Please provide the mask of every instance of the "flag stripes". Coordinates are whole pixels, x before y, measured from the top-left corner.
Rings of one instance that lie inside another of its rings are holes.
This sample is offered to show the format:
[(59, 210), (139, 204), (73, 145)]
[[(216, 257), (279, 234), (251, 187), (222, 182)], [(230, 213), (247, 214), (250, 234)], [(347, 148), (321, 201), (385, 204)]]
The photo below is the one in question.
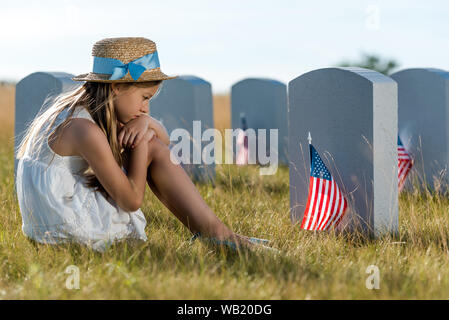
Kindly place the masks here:
[(400, 192), (403, 188), (405, 183), (406, 178), (408, 175), (413, 165), (413, 163), (412, 159), (406, 150), (401, 141), (399, 137), (398, 138), (398, 187)]
[(246, 135), (244, 130), (240, 130), (237, 139), (237, 149), (236, 164), (239, 165), (244, 165), (248, 164), (249, 151), (248, 150), (248, 136)]

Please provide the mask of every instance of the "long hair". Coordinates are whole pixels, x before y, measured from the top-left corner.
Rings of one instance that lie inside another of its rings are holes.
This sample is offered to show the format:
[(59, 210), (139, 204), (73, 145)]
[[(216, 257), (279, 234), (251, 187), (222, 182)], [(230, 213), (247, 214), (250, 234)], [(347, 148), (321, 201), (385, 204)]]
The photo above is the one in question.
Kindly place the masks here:
[[(64, 111), (68, 112), (67, 118), (61, 123), (60, 127), (62, 128), (67, 125), (76, 108), (80, 106), (85, 108), (92, 117), (95, 122), (106, 136), (114, 158), (118, 165), (122, 167), (124, 162), (122, 151), (122, 147), (119, 145), (117, 127), (118, 122), (114, 105), (115, 97), (110, 83), (85, 82), (85, 84), (77, 88), (59, 95), (54, 98), (49, 98), (44, 102), (44, 106), (34, 119), (29, 126), (24, 135), (17, 149), (17, 158), (19, 159), (26, 155), (31, 156), (40, 154), (43, 144), (55, 128), (53, 128), (58, 116)], [(88, 167), (82, 174), (86, 180), (86, 185), (108, 197), (107, 193), (93, 172), (92, 168)], [(153, 98), (160, 92), (162, 80), (154, 81), (130, 83), (118, 83), (117, 85), (126, 90), (134, 86), (142, 88), (151, 87), (155, 85), (160, 85), (156, 93)], [(48, 108), (44, 107), (49, 104)]]

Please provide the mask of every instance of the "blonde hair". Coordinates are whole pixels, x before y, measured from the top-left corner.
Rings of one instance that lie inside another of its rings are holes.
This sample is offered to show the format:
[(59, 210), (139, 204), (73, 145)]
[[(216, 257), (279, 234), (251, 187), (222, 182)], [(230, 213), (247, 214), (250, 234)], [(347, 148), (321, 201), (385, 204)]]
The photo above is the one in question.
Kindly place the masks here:
[[(53, 128), (58, 116), (65, 110), (69, 113), (67, 117), (61, 124), (60, 127), (66, 126), (70, 120), (74, 112), (76, 107), (81, 106), (86, 109), (106, 136), (113, 155), (119, 167), (123, 166), (124, 161), (122, 153), (122, 148), (119, 144), (117, 136), (117, 117), (114, 105), (115, 96), (110, 83), (92, 82), (86, 82), (84, 85), (70, 91), (60, 94), (54, 98), (50, 97), (46, 99), (41, 110), (30, 124), (17, 148), (17, 158), (19, 159), (26, 155), (39, 155), (43, 145), (47, 138), (52, 134), (50, 131), (58, 128)], [(104, 188), (98, 180), (90, 167), (80, 174), (85, 177), (87, 186), (108, 196)], [(117, 83), (117, 86), (127, 90), (133, 87), (145, 88), (160, 85), (156, 93), (153, 98), (160, 92), (162, 80), (155, 81), (128, 83)], [(50, 105), (47, 109), (46, 105)], [(43, 130), (42, 134), (38, 134)]]

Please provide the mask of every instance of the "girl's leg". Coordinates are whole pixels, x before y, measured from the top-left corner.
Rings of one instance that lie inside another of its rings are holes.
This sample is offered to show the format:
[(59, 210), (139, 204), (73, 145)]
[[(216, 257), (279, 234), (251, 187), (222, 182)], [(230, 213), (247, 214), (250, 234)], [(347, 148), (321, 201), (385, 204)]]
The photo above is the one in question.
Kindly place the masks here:
[(147, 173), (147, 183), (158, 198), (189, 230), (194, 233), (198, 232), (221, 239), (225, 239), (236, 236), (230, 229), (223, 224), (205, 202), (192, 182), (182, 167), (173, 163), (170, 159), (170, 149), (156, 137), (149, 142), (150, 146), (149, 151), (150, 164)]

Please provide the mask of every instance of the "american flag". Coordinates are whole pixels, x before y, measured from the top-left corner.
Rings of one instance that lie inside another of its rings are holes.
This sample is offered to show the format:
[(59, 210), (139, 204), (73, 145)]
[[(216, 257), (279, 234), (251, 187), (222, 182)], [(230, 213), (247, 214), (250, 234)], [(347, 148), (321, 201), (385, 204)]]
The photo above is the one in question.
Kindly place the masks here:
[(347, 201), (317, 152), (313, 146), (309, 144), (311, 163), (311, 175), (310, 179), (308, 200), (305, 211), (302, 223), (301, 228), (307, 230), (327, 230), (338, 225), (346, 211), (347, 207)]
[(413, 165), (413, 163), (412, 159), (403, 145), (398, 135), (398, 187), (400, 192), (403, 189), (406, 178)]
[(241, 114), (241, 123), (242, 129), (239, 133), (237, 137), (237, 151), (236, 164), (239, 165), (244, 165), (248, 164), (248, 137), (245, 133), (246, 128), (247, 130), (246, 118), (244, 114)]

